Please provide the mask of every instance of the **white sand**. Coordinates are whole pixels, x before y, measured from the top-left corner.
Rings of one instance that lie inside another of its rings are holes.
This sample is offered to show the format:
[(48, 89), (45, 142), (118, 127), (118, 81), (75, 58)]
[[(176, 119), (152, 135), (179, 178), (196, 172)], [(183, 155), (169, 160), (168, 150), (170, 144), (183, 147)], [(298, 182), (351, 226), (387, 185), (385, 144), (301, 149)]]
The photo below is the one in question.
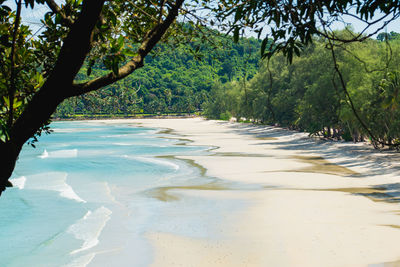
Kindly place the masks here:
[[(210, 156), (186, 156), (181, 158), (193, 160), (207, 169), (207, 175), (242, 184), (244, 190), (205, 190), (183, 189), (171, 192), (184, 196), (194, 196), (206, 199), (212, 198), (224, 200), (234, 199), (243, 201), (246, 207), (232, 212), (227, 211), (226, 219), (219, 226), (224, 233), (223, 238), (216, 239), (212, 237), (196, 238), (156, 231), (145, 234), (155, 248), (154, 266), (361, 266), (397, 266), (396, 261), (400, 260), (400, 227), (399, 204), (387, 201), (393, 196), (392, 201), (400, 194), (398, 154), (378, 152), (362, 144), (320, 141), (309, 138), (304, 134), (268, 127), (206, 120), (194, 118), (190, 119), (157, 119), (129, 120), (130, 123), (139, 123), (143, 126), (173, 129), (177, 137), (193, 140), (191, 144), (217, 147)], [(383, 187), (377, 191), (372, 187)], [(107, 123), (122, 122), (115, 120)]]

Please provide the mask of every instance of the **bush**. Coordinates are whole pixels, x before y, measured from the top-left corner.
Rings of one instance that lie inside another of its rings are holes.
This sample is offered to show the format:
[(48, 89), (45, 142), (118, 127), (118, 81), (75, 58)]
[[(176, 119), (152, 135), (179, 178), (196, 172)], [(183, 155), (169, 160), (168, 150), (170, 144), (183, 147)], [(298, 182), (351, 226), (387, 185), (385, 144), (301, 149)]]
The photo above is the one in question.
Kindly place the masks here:
[(230, 112), (228, 111), (225, 112), (220, 115), (220, 119), (222, 120), (226, 120), (226, 121), (230, 120), (232, 116)]

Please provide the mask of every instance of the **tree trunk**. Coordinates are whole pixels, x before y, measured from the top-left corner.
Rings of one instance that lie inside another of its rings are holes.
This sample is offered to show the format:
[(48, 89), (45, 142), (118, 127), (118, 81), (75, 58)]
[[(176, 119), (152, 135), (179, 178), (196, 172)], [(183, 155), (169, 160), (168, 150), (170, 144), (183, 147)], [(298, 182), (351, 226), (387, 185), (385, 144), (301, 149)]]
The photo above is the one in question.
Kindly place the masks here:
[(9, 135), (9, 139), (6, 143), (0, 142), (0, 162), (1, 166), (0, 171), (0, 194), (4, 191), (7, 186), (12, 186), (8, 180), (12, 174), (19, 154), (24, 143), (28, 141), (30, 137), (34, 136), (49, 119), (56, 108), (64, 99), (68, 98), (73, 86), (73, 80), (80, 69), (87, 55), (91, 48), (91, 39), (93, 30), (102, 10), (105, 0), (88, 0), (83, 2), (82, 10), (78, 18), (72, 26), (70, 31), (65, 39), (56, 63), (51, 73), (45, 83), (29, 102), (26, 108), (10, 128)]
[(8, 143), (0, 143), (0, 160), (1, 164), (0, 173), (0, 197), (2, 193), (7, 187), (13, 186), (12, 185), (8, 180), (12, 173), (15, 167), (15, 164), (18, 158), (22, 146), (19, 146), (11, 142), (6, 142)]

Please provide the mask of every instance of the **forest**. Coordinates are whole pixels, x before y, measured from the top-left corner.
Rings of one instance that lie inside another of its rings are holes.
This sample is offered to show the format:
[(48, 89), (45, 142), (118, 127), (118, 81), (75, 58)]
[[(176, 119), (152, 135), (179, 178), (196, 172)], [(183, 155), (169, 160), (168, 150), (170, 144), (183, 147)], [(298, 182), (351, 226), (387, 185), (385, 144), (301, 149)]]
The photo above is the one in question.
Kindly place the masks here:
[[(211, 89), (209, 101), (205, 105), (204, 113), (208, 118), (219, 119), (227, 119), (231, 117), (256, 123), (277, 125), (328, 138), (351, 140), (356, 142), (369, 139), (375, 147), (397, 147), (400, 143), (400, 35), (394, 32), (379, 34), (376, 39), (369, 38), (363, 42), (347, 43), (329, 50), (329, 41), (322, 37), (314, 39), (313, 44), (307, 46), (300, 57), (294, 57), (292, 64), (288, 64), (286, 59), (281, 53), (268, 60), (263, 61), (257, 74), (249, 80), (237, 80), (226, 83), (216, 82)], [(354, 34), (347, 29), (337, 33), (339, 35)], [(337, 71), (333, 60), (336, 60)]]
[[(283, 126), (327, 138), (341, 139), (349, 141), (363, 141), (367, 138), (377, 147), (381, 146), (396, 147), (400, 144), (399, 96), (400, 90), (400, 34), (394, 32), (380, 34), (374, 39), (370, 38), (366, 41), (347, 44), (334, 48), (335, 57), (345, 84), (345, 91), (341, 86), (338, 74), (335, 70), (331, 51), (327, 49), (328, 41), (323, 38), (315, 38), (313, 43), (304, 48), (300, 57), (294, 57), (290, 65), (284, 54), (277, 54), (269, 60), (262, 60), (259, 53), (261, 42), (255, 38), (242, 38), (236, 43), (228, 36), (222, 36), (215, 31), (214, 39), (219, 44), (215, 46), (205, 45), (199, 40), (179, 44), (174, 47), (166, 44), (160, 44), (152, 55), (147, 56), (145, 66), (128, 77), (102, 89), (78, 97), (66, 99), (57, 109), (53, 117), (60, 118), (73, 118), (79, 116), (127, 116), (149, 114), (171, 114), (194, 113), (201, 114), (209, 118), (227, 120), (233, 117), (238, 121), (242, 121)], [(104, 65), (100, 64), (93, 67), (92, 73), (97, 77), (108, 71)], [(88, 64), (86, 64), (78, 75), (78, 79), (85, 80), (87, 76)], [(337, 33), (344, 35), (354, 34), (347, 29)]]
[[(223, 84), (233, 81), (252, 78), (258, 70), (260, 58), (259, 52), (261, 41), (254, 38), (243, 38), (237, 43), (233, 42), (232, 38), (214, 32), (212, 43), (216, 45), (202, 43), (201, 40), (194, 40), (189, 43), (182, 43), (173, 45), (161, 44), (156, 48), (154, 53), (146, 57), (144, 67), (122, 80), (100, 90), (77, 97), (65, 100), (57, 109), (54, 116), (60, 118), (76, 117), (76, 115), (91, 115), (104, 116), (121, 115), (187, 113), (201, 112), (204, 104), (208, 102), (211, 89), (217, 81)], [(108, 70), (102, 63), (94, 66), (91, 75), (100, 76)], [(86, 80), (88, 64), (86, 64), (78, 75), (78, 79)]]

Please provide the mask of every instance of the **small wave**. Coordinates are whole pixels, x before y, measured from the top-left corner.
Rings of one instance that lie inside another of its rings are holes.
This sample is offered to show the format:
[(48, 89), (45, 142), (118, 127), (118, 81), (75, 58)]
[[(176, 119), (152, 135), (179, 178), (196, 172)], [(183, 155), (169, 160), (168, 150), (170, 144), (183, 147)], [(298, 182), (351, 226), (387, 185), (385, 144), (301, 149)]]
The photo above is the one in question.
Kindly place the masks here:
[(26, 181), (26, 177), (24, 176), (20, 176), (22, 177), (11, 179), (10, 178), (10, 182), (14, 185), (13, 186), (18, 188), (20, 189), (24, 189)]
[(181, 167), (179, 165), (169, 161), (163, 160), (158, 159), (149, 157), (133, 156), (124, 155), (123, 157), (132, 159), (143, 162), (148, 163), (159, 165), (161, 165), (169, 167), (175, 170), (177, 170)]
[(112, 145), (121, 146), (130, 146), (134, 144), (130, 143), (125, 143), (120, 142), (116, 143), (112, 143)]
[(66, 184), (61, 185), (63, 186), (59, 188), (60, 194), (60, 196), (71, 199), (75, 200), (79, 202), (83, 202), (85, 203), (86, 201), (80, 198), (75, 192), (70, 185)]
[(57, 133), (76, 133), (83, 132), (98, 131), (98, 129), (92, 128), (54, 128), (53, 131)]
[(121, 146), (133, 146), (150, 147), (158, 147), (156, 148), (163, 147), (168, 147), (167, 145), (151, 144), (145, 144), (138, 142), (114, 142), (116, 143), (112, 143), (112, 145)]
[(79, 257), (75, 259), (71, 262), (70, 263), (63, 266), (64, 267), (84, 267), (88, 265), (93, 259), (95, 257), (95, 253), (90, 253), (90, 254)]
[(72, 158), (77, 157), (78, 153), (78, 149), (60, 150), (53, 151), (49, 152), (45, 149), (42, 155), (41, 155), (38, 157), (43, 159), (46, 158)]
[(84, 241), (83, 245), (79, 249), (75, 250), (70, 253), (72, 255), (91, 248), (95, 246), (99, 243), (98, 239), (102, 231), (110, 217), (112, 212), (103, 206), (92, 212), (93, 211), (88, 211), (83, 218), (82, 218), (68, 228), (67, 232), (74, 235), (75, 238)]
[(41, 158), (43, 159), (48, 157), (48, 153), (46, 149), (45, 149), (43, 153), (38, 157)]
[(158, 130), (148, 130), (148, 131), (136, 133), (136, 135), (141, 135), (139, 136), (145, 135), (149, 135), (156, 134), (160, 131)]
[(54, 128), (53, 131), (57, 133), (71, 133), (80, 132), (83, 130), (79, 128)]
[(24, 188), (28, 189), (41, 190), (45, 190), (56, 191), (60, 193), (60, 196), (80, 202), (87, 202), (80, 198), (74, 191), (70, 185), (66, 183), (67, 173), (57, 172), (50, 172), (48, 173), (43, 173), (35, 175), (30, 176), (27, 180), (25, 178)]
[(103, 135), (99, 137), (102, 138), (108, 138), (121, 137), (125, 137), (129, 135), (127, 134), (116, 134), (114, 135)]

